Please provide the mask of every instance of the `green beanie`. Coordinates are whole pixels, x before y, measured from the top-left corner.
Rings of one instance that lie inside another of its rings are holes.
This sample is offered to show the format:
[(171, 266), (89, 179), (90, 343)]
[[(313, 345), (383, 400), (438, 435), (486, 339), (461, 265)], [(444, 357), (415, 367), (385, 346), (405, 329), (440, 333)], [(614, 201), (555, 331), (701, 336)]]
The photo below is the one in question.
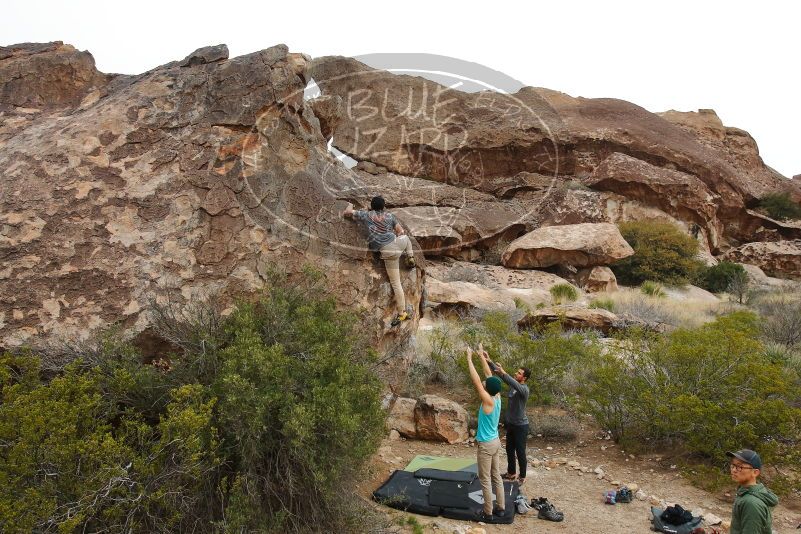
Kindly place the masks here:
[(501, 391), (502, 387), (502, 383), (501, 379), (495, 376), (487, 377), (485, 384), (485, 388), (487, 392), (494, 396)]

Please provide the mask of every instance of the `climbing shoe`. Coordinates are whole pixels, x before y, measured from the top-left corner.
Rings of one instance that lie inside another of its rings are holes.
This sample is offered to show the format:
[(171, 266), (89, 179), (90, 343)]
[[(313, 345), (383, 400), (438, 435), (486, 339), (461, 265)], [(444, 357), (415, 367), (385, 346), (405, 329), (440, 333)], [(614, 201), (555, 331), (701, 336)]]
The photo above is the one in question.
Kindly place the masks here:
[(415, 259), (413, 255), (406, 255), (404, 260), (405, 264), (405, 266), (409, 269), (416, 267), (416, 263)]
[(399, 325), (403, 322), (408, 320), (411, 318), (410, 314), (405, 311), (394, 317), (390, 324), (393, 328)]

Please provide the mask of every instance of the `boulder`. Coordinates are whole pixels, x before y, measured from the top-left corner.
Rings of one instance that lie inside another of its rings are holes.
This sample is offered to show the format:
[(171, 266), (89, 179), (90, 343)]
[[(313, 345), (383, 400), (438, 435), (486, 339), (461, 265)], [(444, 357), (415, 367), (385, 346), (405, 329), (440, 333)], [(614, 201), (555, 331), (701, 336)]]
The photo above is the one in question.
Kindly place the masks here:
[(469, 438), (468, 427), (468, 416), (466, 410), (456, 402), (434, 395), (424, 395), (419, 398), (414, 413), (417, 435), (419, 439), (456, 443), (465, 441)]
[(58, 41), (49, 43), (26, 43), (0, 47), (0, 110), (15, 108), (38, 110), (73, 107), (79, 105), (83, 99), (91, 93), (103, 89), (112, 77), (103, 74), (96, 70), (92, 55)]
[(634, 251), (622, 236), (615, 225), (608, 223), (586, 223), (580, 224), (545, 227), (531, 231), (509, 244), (502, 256), (503, 266), (514, 268), (541, 268), (561, 264), (583, 267), (608, 264), (632, 255)]
[(560, 322), (565, 329), (589, 329), (598, 330), (606, 334), (619, 328), (621, 323), (615, 314), (604, 309), (591, 309), (572, 306), (554, 306), (531, 311), (518, 321), (518, 327), (522, 329), (541, 328), (555, 322)]
[(509, 177), (531, 173), (562, 180), (569, 176), (580, 180), (589, 177), (606, 158), (615, 153), (626, 154), (648, 164), (694, 177), (714, 196), (715, 218), (709, 225), (723, 231), (722, 242), (730, 238), (744, 241), (754, 235), (738, 221), (746, 208), (767, 192), (786, 189), (794, 198), (801, 195), (800, 187), (763, 164), (752, 138), (740, 130), (723, 126), (707, 112), (698, 122), (672, 111), (660, 116), (631, 103), (611, 98), (578, 98), (550, 89), (526, 87), (508, 96), (487, 91), (470, 93), (453, 90), (426, 79), (373, 69), (351, 58), (324, 57), (315, 59), (309, 69), (324, 93), (340, 96), (350, 111), (336, 129), (336, 148), (359, 160), (367, 159), (399, 174), (424, 177), (505, 196)]
[(757, 266), (769, 276), (801, 280), (801, 239), (793, 240), (770, 242), (756, 242), (748, 243), (728, 251), (724, 256), (729, 261), (748, 264)]
[(587, 292), (611, 292), (616, 291), (618, 287), (615, 275), (609, 267), (603, 266), (595, 266), (593, 267), (579, 269), (575, 275), (576, 284)]
[(550, 273), (533, 270), (517, 270), (496, 266), (457, 261), (451, 262), (433, 262), (428, 265), (426, 282), (427, 302), (439, 312), (445, 312), (453, 309), (458, 310), (470, 309), (514, 311), (521, 304), (534, 308), (537, 304), (550, 302), (551, 298), (549, 290), (553, 285), (569, 283), (564, 279)]
[(767, 276), (759, 266), (741, 263), (740, 265), (744, 268), (747, 274), (750, 285), (756, 289), (769, 290), (773, 290), (792, 287), (794, 285), (793, 281)]
[(693, 285), (689, 284), (681, 287), (664, 287), (663, 290), (667, 297), (674, 300), (685, 301), (690, 301), (716, 303), (720, 302), (720, 298), (709, 291)]
[(182, 67), (189, 67), (226, 60), (229, 58), (229, 50), (226, 44), (219, 45), (203, 47), (194, 51), (177, 64)]
[(591, 176), (583, 182), (594, 189), (614, 192), (630, 199), (635, 199), (646, 205), (653, 205), (676, 218), (691, 224), (696, 224), (705, 230), (705, 235), (714, 250), (719, 246), (719, 237), (722, 232), (720, 221), (716, 218), (717, 210), (717, 197), (700, 179), (693, 175), (656, 166), (624, 154), (614, 153), (601, 162)]
[[(328, 151), (311, 106), (304, 102), (306, 59), (281, 45), (228, 60), (223, 46), (200, 49), (183, 60), (155, 68), (142, 75), (108, 77), (95, 71), (90, 55), (58, 43), (43, 45), (16, 45), (0, 50), (0, 105), (5, 109), (0, 127), (0, 297), (0, 348), (48, 346), (52, 342), (86, 337), (96, 330), (117, 324), (126, 336), (137, 336), (150, 328), (149, 302), (170, 302), (179, 307), (213, 294), (224, 308), (239, 299), (260, 293), (272, 264), (294, 276), (310, 263), (321, 270), (338, 303), (350, 309), (365, 308), (364, 331), (378, 349), (402, 350), (408, 336), (385, 326), (395, 312), (390, 285), (382, 264), (374, 261), (356, 224), (339, 216), (345, 204), (332, 184), (358, 184), (360, 175), (345, 168)], [(420, 269), (404, 270), (403, 280), (408, 302), (418, 308), (423, 287), (424, 258), (418, 254)], [(408, 360), (394, 357), (392, 365), (401, 365)], [(37, 106), (37, 114), (18, 106)], [(402, 373), (390, 372), (387, 377), (402, 377)]]
[(386, 172), (380, 167), (369, 162), (359, 162), (356, 167), (355, 179), (334, 183), (335, 176), (327, 177), (328, 187), (341, 199), (349, 201), (360, 207), (367, 207), (373, 196), (380, 195), (384, 197), (389, 208), (408, 227), (410, 235), (414, 236), (426, 256), (430, 257), (443, 256), (471, 260), (479, 258), (494, 250), (499, 242), (509, 242), (534, 226), (535, 222), (524, 203), (513, 199), (499, 201), (492, 196), (472, 189), (456, 187), (438, 182)]
[(415, 399), (399, 397), (394, 402), (389, 412), (386, 422), (386, 428), (391, 431), (395, 430), (402, 436), (408, 438), (414, 438), (417, 436), (415, 419), (415, 407), (417, 403)]
[(791, 195), (797, 202), (801, 201), (801, 188), (765, 164), (760, 156), (757, 144), (751, 135), (739, 128), (725, 126), (713, 109), (700, 109), (696, 112), (681, 112), (673, 110), (657, 114), (686, 131), (708, 150), (726, 162), (741, 175), (737, 182), (749, 199), (756, 199), (774, 191), (784, 191)]

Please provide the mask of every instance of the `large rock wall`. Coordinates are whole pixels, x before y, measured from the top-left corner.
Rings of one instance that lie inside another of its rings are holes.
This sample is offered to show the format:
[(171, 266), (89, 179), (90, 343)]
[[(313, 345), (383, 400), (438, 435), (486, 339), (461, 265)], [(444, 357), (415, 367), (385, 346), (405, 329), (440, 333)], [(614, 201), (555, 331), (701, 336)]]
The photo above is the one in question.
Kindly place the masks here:
[[(367, 309), (366, 328), (378, 346), (398, 346), (398, 330), (388, 331), (385, 326), (394, 311), (391, 291), (383, 266), (365, 250), (364, 239), (353, 223), (339, 218), (345, 203), (338, 201), (329, 184), (355, 179), (354, 175), (329, 155), (317, 119), (302, 97), (307, 81), (307, 58), (281, 45), (230, 60), (225, 45), (201, 49), (185, 58), (137, 76), (106, 76), (96, 71), (90, 55), (58, 44), (42, 46), (19, 46), (0, 49), (0, 73), (20, 72), (25, 75), (0, 79), (0, 347), (37, 346), (61, 339), (86, 337), (96, 330), (116, 323), (131, 333), (146, 331), (150, 323), (147, 307), (151, 300), (187, 303), (215, 293), (228, 306), (238, 297), (259, 293), (271, 263), (293, 274), (309, 264), (321, 269), (343, 307)], [(423, 285), (421, 268), (403, 273), (407, 296), (414, 305), (419, 304)], [(48, 77), (55, 69), (60, 85), (50, 86)], [(58, 70), (67, 63), (75, 70)]]

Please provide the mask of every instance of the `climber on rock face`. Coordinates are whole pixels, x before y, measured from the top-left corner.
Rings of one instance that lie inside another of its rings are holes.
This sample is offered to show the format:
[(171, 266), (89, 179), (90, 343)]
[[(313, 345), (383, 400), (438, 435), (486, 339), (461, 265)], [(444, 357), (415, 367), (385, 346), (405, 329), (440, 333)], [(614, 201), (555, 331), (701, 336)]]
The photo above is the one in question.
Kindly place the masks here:
[(370, 250), (379, 253), (384, 263), (394, 293), (397, 309), (397, 313), (391, 324), (395, 326), (411, 318), (412, 308), (406, 305), (404, 292), (400, 277), (400, 268), (399, 264), (401, 256), (405, 256), (405, 263), (408, 268), (415, 268), (415, 261), (411, 241), (393, 214), (384, 210), (385, 201), (381, 196), (372, 197), (370, 210), (354, 210), (353, 205), (349, 203), (342, 215), (363, 223), (367, 230), (367, 239)]

